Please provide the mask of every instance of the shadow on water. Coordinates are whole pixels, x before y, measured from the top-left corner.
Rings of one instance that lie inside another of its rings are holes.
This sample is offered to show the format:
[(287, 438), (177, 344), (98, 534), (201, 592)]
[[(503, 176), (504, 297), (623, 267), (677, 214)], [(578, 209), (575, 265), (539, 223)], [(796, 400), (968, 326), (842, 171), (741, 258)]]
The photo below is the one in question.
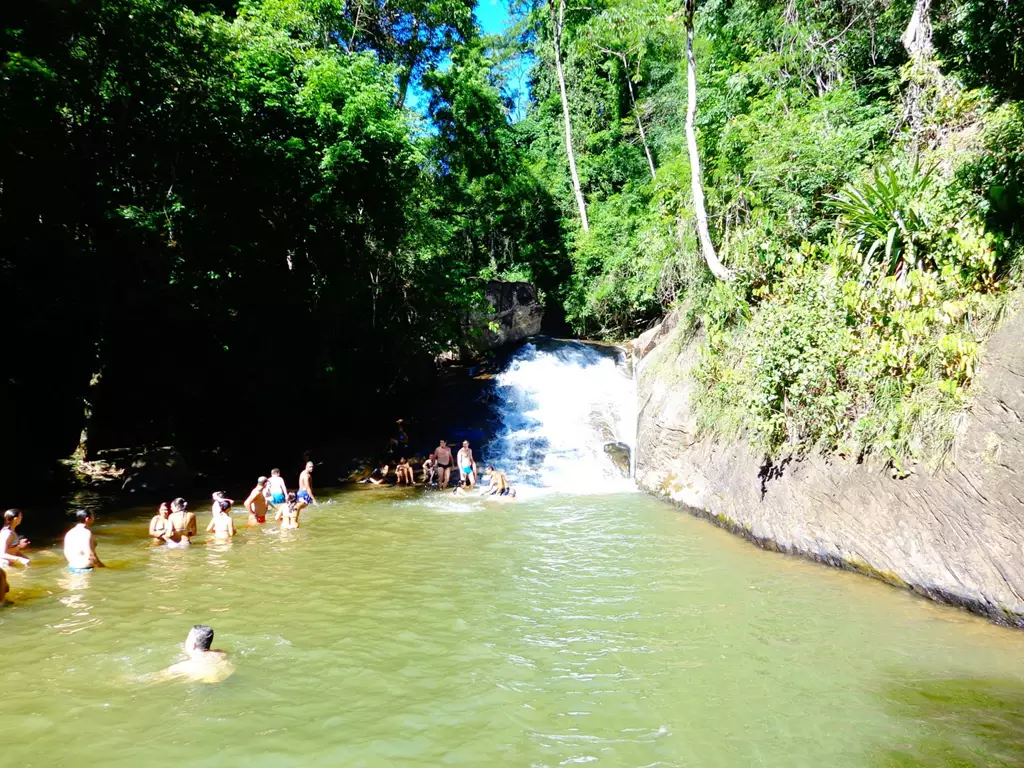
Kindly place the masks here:
[(877, 764), (881, 766), (1024, 766), (1024, 682), (1008, 679), (950, 679), (906, 680), (894, 684), (885, 691), (889, 712), (903, 722), (917, 722), (921, 737), (915, 743), (890, 745)]

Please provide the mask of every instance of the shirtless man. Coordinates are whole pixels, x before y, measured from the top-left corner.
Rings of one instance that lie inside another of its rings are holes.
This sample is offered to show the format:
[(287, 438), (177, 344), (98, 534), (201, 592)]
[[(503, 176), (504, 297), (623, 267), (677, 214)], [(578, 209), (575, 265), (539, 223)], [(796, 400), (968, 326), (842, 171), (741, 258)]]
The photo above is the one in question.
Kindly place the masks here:
[(183, 498), (179, 497), (171, 501), (171, 514), (168, 519), (171, 525), (170, 530), (164, 537), (169, 546), (187, 546), (190, 542), (191, 538), (197, 534), (198, 529), (196, 517), (194, 513), (187, 511), (187, 504)]
[(439, 446), (435, 449), (436, 461), (436, 469), (439, 488), (448, 488), (450, 477), (450, 471), (453, 465), (451, 449), (448, 446), (445, 440), (440, 440)]
[(264, 476), (260, 476), (257, 481), (257, 484), (247, 497), (244, 503), (245, 507), (249, 513), (248, 523), (250, 526), (265, 523), (268, 506), (264, 491), (268, 479)]
[(227, 654), (223, 651), (211, 649), (215, 630), (206, 625), (195, 625), (190, 631), (185, 641), (184, 648), (189, 657), (186, 661), (173, 665), (158, 675), (157, 679), (163, 680), (179, 678), (200, 683), (219, 683), (226, 679), (235, 671), (235, 667), (227, 658)]
[(490, 477), (490, 489), (487, 495), (491, 495), (506, 496), (510, 494), (510, 487), (506, 474), (497, 470), (491, 465), (488, 465), (487, 472)]
[(309, 504), (314, 504), (316, 501), (312, 488), (311, 481), (311, 476), (314, 470), (314, 465), (312, 461), (308, 461), (304, 470), (300, 473), (299, 480), (299, 489), (297, 493), (297, 498)]
[(65, 535), (63, 550), (70, 572), (84, 572), (91, 571), (96, 567), (105, 567), (96, 554), (94, 538), (90, 528), (93, 522), (93, 515), (88, 510), (78, 510), (75, 514), (77, 524)]
[(270, 503), (275, 506), (279, 506), (285, 504), (287, 500), (288, 492), (286, 484), (278, 467), (271, 470), (271, 475), (268, 482), (267, 488), (270, 494)]
[(463, 441), (462, 446), (457, 455), (461, 484), (473, 488), (475, 484), (476, 466), (472, 451), (469, 447), (469, 441)]
[(216, 503), (217, 511), (205, 531), (214, 533), (215, 540), (227, 541), (237, 533), (232, 518), (230, 514), (231, 504), (228, 500), (224, 499)]

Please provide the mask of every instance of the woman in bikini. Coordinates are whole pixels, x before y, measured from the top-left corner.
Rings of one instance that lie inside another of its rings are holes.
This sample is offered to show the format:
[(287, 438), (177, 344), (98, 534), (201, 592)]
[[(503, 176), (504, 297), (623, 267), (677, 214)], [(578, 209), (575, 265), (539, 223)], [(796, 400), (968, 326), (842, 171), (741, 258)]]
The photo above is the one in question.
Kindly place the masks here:
[(171, 546), (187, 546), (190, 542), (191, 538), (197, 534), (197, 523), (195, 514), (187, 511), (187, 504), (184, 499), (179, 497), (171, 502), (171, 513), (168, 519), (170, 523), (170, 530), (165, 536), (165, 540)]
[(217, 511), (214, 517), (208, 525), (206, 531), (214, 533), (215, 540), (227, 541), (237, 533), (230, 513), (231, 505), (228, 500), (223, 499), (214, 504)]
[(171, 531), (171, 524), (169, 518), (171, 511), (169, 502), (162, 502), (159, 507), (158, 514), (151, 519), (149, 526), (149, 535), (155, 540), (160, 543), (165, 543)]
[(299, 514), (308, 504), (303, 500), (298, 500), (295, 493), (288, 493), (286, 506), (278, 506), (275, 521), (281, 522), (281, 530), (297, 529), (299, 526)]

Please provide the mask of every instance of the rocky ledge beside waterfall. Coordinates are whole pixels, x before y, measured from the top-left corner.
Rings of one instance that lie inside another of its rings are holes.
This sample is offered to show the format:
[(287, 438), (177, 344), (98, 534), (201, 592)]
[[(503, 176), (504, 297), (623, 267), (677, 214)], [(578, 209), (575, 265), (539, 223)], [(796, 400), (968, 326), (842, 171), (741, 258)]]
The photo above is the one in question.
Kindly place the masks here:
[(1024, 311), (1009, 318), (987, 343), (975, 385), (974, 402), (956, 440), (951, 459), (936, 472), (919, 465), (910, 475), (897, 480), (883, 464), (820, 455), (773, 466), (746, 445), (698, 438), (690, 397), (694, 385), (689, 372), (696, 361), (699, 337), (685, 343), (671, 317), (633, 343), (638, 392), (636, 479), (641, 489), (663, 496), (763, 546), (861, 572), (943, 602), (959, 605), (1000, 623), (1024, 627)]

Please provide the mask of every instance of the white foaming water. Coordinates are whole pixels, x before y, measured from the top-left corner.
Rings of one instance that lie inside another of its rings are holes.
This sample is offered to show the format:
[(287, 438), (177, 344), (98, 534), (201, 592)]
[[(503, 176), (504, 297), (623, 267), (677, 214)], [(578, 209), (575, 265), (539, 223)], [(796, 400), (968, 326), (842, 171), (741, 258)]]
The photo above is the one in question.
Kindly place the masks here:
[(513, 485), (529, 494), (532, 487), (572, 493), (600, 493), (635, 490), (633, 479), (624, 477), (605, 450), (608, 443), (625, 443), (633, 452), (636, 430), (636, 395), (634, 383), (626, 369), (621, 352), (570, 341), (547, 341), (526, 344), (515, 353), (505, 371), (496, 377), (498, 409), (503, 425), (488, 453), (488, 459), (508, 474)]

